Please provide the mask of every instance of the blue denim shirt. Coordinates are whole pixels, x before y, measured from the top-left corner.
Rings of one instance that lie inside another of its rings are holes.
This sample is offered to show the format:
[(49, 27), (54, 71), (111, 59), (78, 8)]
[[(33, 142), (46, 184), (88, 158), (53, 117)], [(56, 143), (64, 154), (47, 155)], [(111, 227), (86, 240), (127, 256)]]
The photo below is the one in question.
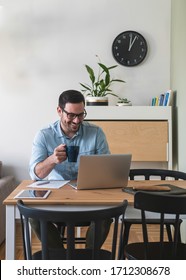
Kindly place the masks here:
[(79, 152), (78, 159), (76, 163), (66, 160), (60, 164), (56, 164), (54, 168), (48, 176), (48, 180), (70, 180), (77, 179), (78, 167), (79, 163), (79, 159), (81, 155), (101, 154), (106, 154), (110, 153), (107, 141), (104, 133), (102, 129), (97, 126), (84, 121), (81, 125), (77, 133), (71, 138), (67, 137), (62, 131), (60, 125), (60, 121), (56, 121), (56, 122), (41, 130), (35, 136), (32, 148), (32, 154), (29, 166), (30, 177), (34, 180), (41, 179), (36, 176), (34, 171), (36, 164), (45, 160), (48, 156), (52, 155), (55, 148), (61, 144), (72, 145), (79, 145)]

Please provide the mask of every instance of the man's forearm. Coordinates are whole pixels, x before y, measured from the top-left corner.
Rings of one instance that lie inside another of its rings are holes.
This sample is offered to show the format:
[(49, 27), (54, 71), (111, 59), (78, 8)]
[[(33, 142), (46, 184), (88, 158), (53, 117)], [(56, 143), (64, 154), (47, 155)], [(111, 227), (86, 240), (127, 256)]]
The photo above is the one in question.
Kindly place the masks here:
[(37, 176), (38, 177), (42, 179), (48, 176), (51, 171), (52, 171), (56, 164), (52, 159), (54, 158), (51, 156), (49, 157), (43, 161), (39, 163), (35, 166), (35, 173)]

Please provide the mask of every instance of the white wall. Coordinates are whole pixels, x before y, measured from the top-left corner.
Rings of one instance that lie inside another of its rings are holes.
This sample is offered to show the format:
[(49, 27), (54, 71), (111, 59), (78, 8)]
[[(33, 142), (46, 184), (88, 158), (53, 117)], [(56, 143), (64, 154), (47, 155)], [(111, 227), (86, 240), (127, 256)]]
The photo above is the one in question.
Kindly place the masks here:
[[(84, 67), (85, 63), (95, 68), (97, 61), (95, 55), (98, 54), (104, 64), (111, 65), (116, 64), (111, 52), (112, 41), (120, 32), (127, 30), (135, 30), (143, 34), (148, 43), (149, 51), (144, 63), (132, 68), (120, 66), (113, 71), (113, 76), (125, 80), (126, 84), (118, 84), (114, 89), (122, 97), (126, 96), (132, 101), (133, 105), (149, 105), (151, 98), (167, 90), (170, 86), (170, 44), (171, 0), (59, 0), (0, 0), (0, 134), (0, 160), (3, 160), (5, 167), (5, 173), (11, 173), (15, 175), (18, 181), (29, 178), (28, 171), (28, 166), (33, 138), (37, 130), (51, 122), (57, 118), (56, 109), (58, 96), (64, 90), (71, 88), (80, 89), (79, 82), (87, 82), (88, 78)], [(116, 100), (112, 99), (110, 104), (114, 104)]]
[(186, 47), (186, 34), (185, 29), (186, 23), (186, 19), (185, 15), (186, 11), (186, 0), (172, 0), (172, 39), (171, 41), (172, 51), (171, 55), (172, 59), (171, 64), (171, 80), (172, 88), (177, 91), (177, 111), (175, 127), (174, 132), (175, 144), (176, 142), (175, 151), (176, 156), (177, 154), (178, 169), (186, 172), (186, 150), (185, 146), (186, 140), (186, 127), (185, 129), (186, 111), (185, 107), (186, 105), (186, 51), (185, 53)]

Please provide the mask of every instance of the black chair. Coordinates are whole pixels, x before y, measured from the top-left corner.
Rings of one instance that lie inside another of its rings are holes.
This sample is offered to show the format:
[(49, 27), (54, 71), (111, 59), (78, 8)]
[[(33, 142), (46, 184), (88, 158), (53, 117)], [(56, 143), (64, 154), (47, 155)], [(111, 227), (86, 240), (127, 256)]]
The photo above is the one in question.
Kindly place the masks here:
[[(56, 223), (57, 228), (60, 233), (60, 234), (62, 238), (63, 244), (66, 244), (67, 242), (67, 238), (65, 236), (66, 229), (66, 225), (63, 223)], [(86, 233), (83, 237), (82, 235), (80, 236), (76, 236), (75, 239), (75, 244), (86, 244)], [(77, 228), (88, 227), (90, 226), (90, 222), (86, 222), (82, 223), (77, 222), (75, 226)]]
[[(112, 206), (99, 209), (95, 210), (79, 211), (52, 211), (39, 209), (26, 206), (20, 199), (17, 203), (18, 208), (20, 213), (22, 228), (24, 255), (25, 259), (29, 260), (34, 259), (50, 259), (54, 260), (59, 259), (72, 259), (76, 260), (99, 259), (107, 260), (106, 259), (116, 259), (116, 251), (118, 236), (118, 225), (121, 214), (123, 217), (128, 203), (126, 200), (122, 203), (116, 206)], [(47, 222), (59, 223), (63, 223), (66, 225), (67, 233), (67, 241), (66, 248), (48, 248), (47, 243)], [(76, 248), (75, 243), (75, 228), (77, 221), (81, 223), (87, 222), (88, 221), (94, 224), (93, 241), (93, 249), (80, 249)], [(113, 230), (111, 246), (112, 247), (110, 251), (108, 250), (100, 249), (100, 242), (101, 222), (104, 220), (108, 220), (113, 218)], [(38, 252), (32, 253), (31, 239), (29, 227), (29, 220), (30, 218), (38, 220), (40, 224), (41, 236), (41, 248)]]
[[(186, 195), (177, 195), (158, 194), (154, 194), (147, 192), (140, 192), (140, 191), (135, 194), (134, 199), (134, 207), (141, 210), (142, 223), (143, 233), (143, 242), (131, 243), (125, 246), (124, 252), (125, 258), (133, 260), (135, 259), (142, 260), (146, 259), (151, 260), (186, 260), (186, 244), (182, 243), (179, 239), (180, 221), (180, 215), (186, 214)], [(149, 242), (149, 237), (147, 224), (146, 219), (146, 211), (151, 211), (156, 213), (160, 213), (160, 230), (159, 241), (155, 242)], [(165, 214), (171, 214), (175, 216), (174, 221), (174, 233), (173, 242), (165, 241), (164, 236)]]
[[(130, 180), (137, 180), (135, 179), (146, 180), (156, 179), (163, 180), (167, 180), (171, 178), (175, 180), (186, 180), (186, 173), (178, 171), (162, 169), (131, 169), (129, 175)], [(129, 206), (127, 209), (126, 214), (124, 221), (124, 225), (123, 232), (120, 249), (118, 257), (119, 259), (123, 259), (123, 252), (124, 248), (128, 243), (129, 235), (131, 226), (134, 224), (140, 224), (142, 223), (141, 218), (139, 211), (136, 210)], [(172, 242), (171, 225), (175, 226), (174, 225), (174, 221), (170, 218), (169, 218), (165, 220), (165, 224), (167, 231), (169, 241)], [(147, 224), (158, 224), (160, 223), (160, 219), (155, 214), (154, 217), (146, 219)], [(181, 224), (182, 220), (180, 218), (179, 223)], [(180, 235), (179, 233), (179, 237), (180, 239)]]

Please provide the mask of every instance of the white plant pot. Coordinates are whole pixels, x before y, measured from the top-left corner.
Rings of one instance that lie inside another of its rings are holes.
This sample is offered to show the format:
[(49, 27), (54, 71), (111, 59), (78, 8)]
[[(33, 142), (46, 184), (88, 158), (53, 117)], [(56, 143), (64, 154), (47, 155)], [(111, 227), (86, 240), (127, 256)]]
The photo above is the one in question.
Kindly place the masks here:
[(91, 97), (87, 96), (86, 99), (86, 105), (89, 106), (108, 106), (108, 97)]

